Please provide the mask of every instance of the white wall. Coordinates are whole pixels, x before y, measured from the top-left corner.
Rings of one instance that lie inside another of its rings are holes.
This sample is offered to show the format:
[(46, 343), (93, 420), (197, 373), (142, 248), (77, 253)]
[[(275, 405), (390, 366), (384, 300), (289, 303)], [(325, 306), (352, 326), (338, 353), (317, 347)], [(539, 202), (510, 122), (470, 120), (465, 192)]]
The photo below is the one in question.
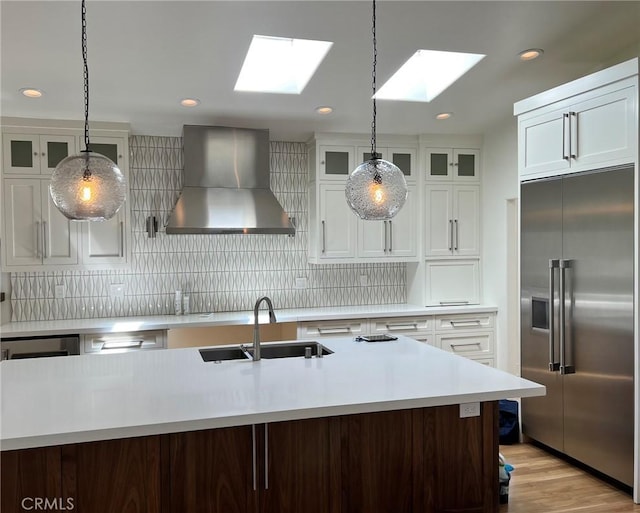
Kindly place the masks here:
[(509, 251), (507, 237), (509, 225), (506, 218), (518, 210), (508, 206), (508, 201), (518, 197), (517, 147), (517, 125), (516, 118), (512, 118), (484, 133), (481, 215), (482, 223), (482, 252), (483, 302), (487, 304), (496, 305), (498, 309), (496, 332), (497, 338), (496, 366), (513, 374), (519, 374), (519, 337), (509, 335), (508, 315), (520, 315), (517, 301), (508, 302), (508, 269), (513, 266), (508, 265), (507, 256)]

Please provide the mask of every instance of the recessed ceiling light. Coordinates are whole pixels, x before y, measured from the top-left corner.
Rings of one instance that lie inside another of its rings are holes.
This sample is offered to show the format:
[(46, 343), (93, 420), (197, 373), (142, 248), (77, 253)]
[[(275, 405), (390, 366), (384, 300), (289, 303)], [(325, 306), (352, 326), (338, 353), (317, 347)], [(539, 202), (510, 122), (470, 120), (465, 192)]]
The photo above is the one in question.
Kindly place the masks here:
[(20, 88), (20, 93), (29, 98), (38, 98), (42, 97), (43, 93), (43, 91), (38, 89), (32, 88), (22, 88), (21, 90)]
[(478, 54), (425, 50), (418, 50), (380, 89), (374, 96), (378, 99), (401, 100), (409, 101), (430, 102), (486, 56), (482, 54)]
[(235, 86), (234, 91), (244, 91), (295, 94), (300, 94), (333, 44), (332, 42), (254, 35)]
[(531, 48), (533, 49), (528, 49), (523, 51), (518, 54), (521, 61), (529, 61), (535, 59), (539, 57), (544, 53), (542, 49)]
[(435, 116), (437, 120), (445, 120), (451, 118), (452, 114), (453, 113), (447, 112), (442, 112), (444, 113), (440, 113)]
[(200, 100), (199, 99), (191, 98), (185, 98), (180, 101), (181, 105), (185, 107), (194, 107), (199, 105), (200, 104)]
[(318, 114), (325, 115), (331, 114), (333, 112), (333, 108), (329, 106), (320, 106), (319, 108), (318, 106), (315, 110)]

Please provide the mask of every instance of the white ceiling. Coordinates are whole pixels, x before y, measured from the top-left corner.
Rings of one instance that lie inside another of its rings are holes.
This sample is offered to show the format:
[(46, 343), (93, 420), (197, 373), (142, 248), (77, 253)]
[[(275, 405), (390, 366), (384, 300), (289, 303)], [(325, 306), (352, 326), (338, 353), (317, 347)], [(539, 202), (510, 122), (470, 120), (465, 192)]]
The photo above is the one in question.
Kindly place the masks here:
[[(365, 1), (141, 1), (87, 0), (87, 14), (90, 79), (90, 120), (130, 122), (133, 133), (152, 135), (180, 135), (183, 124), (208, 124), (270, 128), (272, 139), (305, 140), (315, 131), (369, 132), (371, 120), (371, 2)], [(405, 103), (378, 101), (378, 134), (458, 133), (479, 134), (512, 115), (512, 102), (640, 54), (640, 1), (413, 1), (377, 0), (378, 87), (418, 48), (483, 53), (488, 56), (432, 103)], [(1, 30), (1, 115), (77, 120), (83, 117), (82, 66), (80, 43), (80, 1), (0, 1)], [(334, 41), (333, 47), (302, 94), (298, 96), (233, 92), (233, 87), (253, 33)], [(532, 46), (545, 49), (543, 58), (525, 64), (519, 61), (516, 53)], [(43, 99), (29, 100), (17, 92), (24, 87), (36, 87), (46, 91)], [(182, 97), (198, 97), (202, 103), (198, 108), (186, 109), (177, 103)], [(334, 114), (322, 117), (313, 111), (318, 105), (332, 105)], [(435, 122), (434, 115), (443, 111), (452, 111), (455, 117), (445, 122)]]

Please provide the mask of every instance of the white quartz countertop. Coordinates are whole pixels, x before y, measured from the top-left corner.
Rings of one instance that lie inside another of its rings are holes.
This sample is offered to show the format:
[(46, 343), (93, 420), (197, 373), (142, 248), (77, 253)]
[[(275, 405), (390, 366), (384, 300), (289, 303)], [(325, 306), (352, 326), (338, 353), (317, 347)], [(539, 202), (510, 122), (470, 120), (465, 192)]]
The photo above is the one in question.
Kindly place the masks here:
[[(253, 311), (239, 311), (201, 314), (123, 317), (43, 321), (11, 322), (0, 326), (0, 334), (3, 338), (103, 332), (141, 331), (146, 330), (238, 324), (253, 324)], [(277, 322), (298, 322), (320, 320), (329, 320), (430, 315), (440, 315), (464, 313), (484, 313), (497, 311), (497, 307), (476, 305), (443, 307), (424, 307), (407, 304), (390, 304), (386, 305), (375, 305), (288, 309), (276, 310)], [(261, 310), (262, 315), (266, 312)]]
[(350, 338), (323, 339), (321, 343), (335, 352), (323, 358), (288, 358), (253, 361), (203, 362), (197, 348), (100, 355), (2, 361), (0, 365), (1, 400), (0, 449), (6, 450), (259, 423), (471, 402), (544, 395), (545, 387), (402, 336), (397, 341), (372, 343), (357, 342)]

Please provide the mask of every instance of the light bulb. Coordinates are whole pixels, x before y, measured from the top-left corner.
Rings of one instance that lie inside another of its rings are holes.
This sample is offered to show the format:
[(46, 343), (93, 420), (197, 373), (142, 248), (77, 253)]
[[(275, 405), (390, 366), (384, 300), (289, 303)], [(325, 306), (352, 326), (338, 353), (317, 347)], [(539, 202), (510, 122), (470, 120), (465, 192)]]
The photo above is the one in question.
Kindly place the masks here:
[(90, 201), (92, 196), (91, 192), (91, 188), (89, 186), (85, 185), (82, 189), (82, 193), (81, 197), (82, 201), (86, 202)]
[(373, 201), (377, 204), (381, 204), (383, 202), (384, 198), (384, 192), (382, 188), (379, 184), (376, 184), (375, 181), (371, 188), (372, 192), (372, 197)]

